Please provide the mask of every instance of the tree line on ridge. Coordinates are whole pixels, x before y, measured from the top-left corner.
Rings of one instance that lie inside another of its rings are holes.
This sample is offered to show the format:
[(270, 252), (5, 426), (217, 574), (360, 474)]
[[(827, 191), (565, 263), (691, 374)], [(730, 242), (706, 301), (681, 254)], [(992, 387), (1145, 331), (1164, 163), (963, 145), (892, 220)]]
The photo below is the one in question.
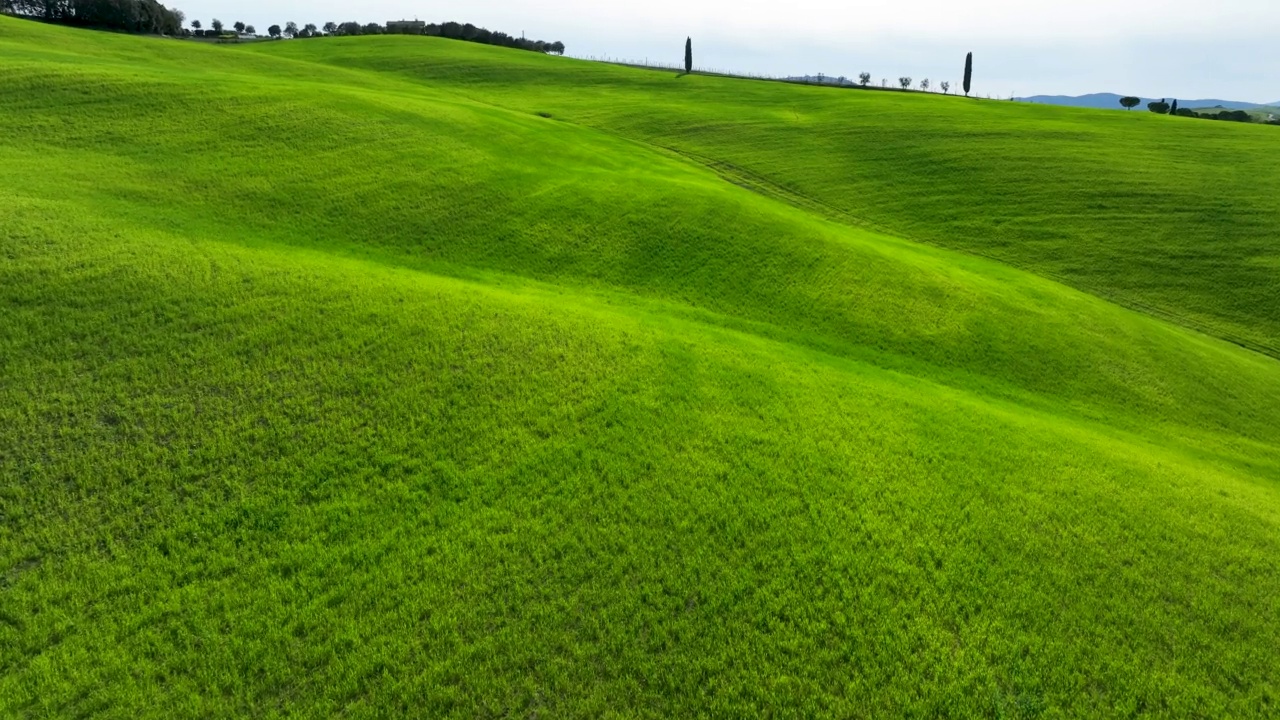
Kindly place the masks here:
[[(1147, 107), (1150, 112), (1158, 114), (1213, 120), (1249, 123), (1257, 121), (1253, 115), (1243, 110), (1233, 110), (1221, 109), (1217, 112), (1197, 112), (1188, 108), (1180, 108), (1176, 99), (1171, 103), (1166, 100), (1147, 102)], [(1135, 96), (1126, 96), (1119, 100), (1120, 105), (1129, 110), (1141, 104), (1141, 99)], [(1280, 125), (1280, 120), (1271, 120), (1263, 124)]]
[[(168, 8), (156, 0), (0, 0), (0, 12), (61, 24), (159, 35), (237, 40), (241, 35), (257, 35), (256, 27), (237, 21), (228, 28), (220, 19), (213, 19), (206, 28), (200, 20), (193, 20), (186, 28), (186, 16), (181, 10)], [(549, 42), (518, 37), (470, 24), (454, 22), (430, 23), (415, 21), (393, 21), (386, 24), (329, 21), (322, 28), (310, 23), (300, 26), (294, 22), (270, 25), (266, 35), (273, 39), (300, 39), (339, 36), (402, 34), (433, 36), (552, 54), (563, 54), (566, 48), (562, 41)]]

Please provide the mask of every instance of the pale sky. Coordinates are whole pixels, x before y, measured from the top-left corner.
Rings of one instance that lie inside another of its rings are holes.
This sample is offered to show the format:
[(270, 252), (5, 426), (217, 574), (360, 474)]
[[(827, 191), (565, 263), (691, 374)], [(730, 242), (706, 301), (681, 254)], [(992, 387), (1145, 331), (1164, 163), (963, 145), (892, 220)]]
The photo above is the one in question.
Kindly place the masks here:
[(166, 0), (166, 4), (206, 23), (215, 16), (229, 25), (240, 19), (264, 33), (270, 24), (357, 20), (363, 23), (413, 17), (431, 22), (454, 20), (548, 41), (563, 40), (570, 55), (682, 62), (684, 37), (693, 36), (696, 65), (776, 76), (814, 74), (855, 77), (864, 70), (891, 82), (901, 75), (958, 83), (966, 51), (975, 52), (975, 93), (994, 96), (1115, 92), (1150, 97), (1213, 98), (1259, 102), (1280, 101), (1280, 52), (1274, 40), (1280, 31), (1280, 0), (1049, 0), (900, 0), (865, 3), (822, 0), (649, 0), (624, 4), (598, 0), (309, 0)]

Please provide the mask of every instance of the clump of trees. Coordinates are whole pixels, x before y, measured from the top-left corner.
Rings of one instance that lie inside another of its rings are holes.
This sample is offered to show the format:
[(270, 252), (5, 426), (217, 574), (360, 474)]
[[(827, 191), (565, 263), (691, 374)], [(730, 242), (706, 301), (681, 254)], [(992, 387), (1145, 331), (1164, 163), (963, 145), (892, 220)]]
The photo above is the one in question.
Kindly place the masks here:
[(492, 31), (469, 24), (460, 24), (453, 21), (441, 24), (428, 24), (422, 34), (429, 36), (436, 36), (498, 46), (514, 48), (542, 53), (561, 55), (565, 52), (565, 44), (559, 41), (549, 42), (539, 40), (530, 40), (523, 37), (515, 37), (502, 32)]
[[(1147, 106), (1150, 111), (1157, 114), (1163, 114), (1202, 119), (1249, 123), (1259, 121), (1254, 116), (1244, 110), (1228, 110), (1216, 107), (1217, 112), (1197, 112), (1188, 108), (1180, 108), (1176, 99), (1171, 103), (1164, 99), (1158, 101), (1149, 102)], [(1119, 101), (1122, 106), (1130, 110), (1141, 103), (1141, 99), (1133, 96), (1122, 97)], [(1265, 124), (1280, 124), (1280, 122), (1269, 122)]]
[(62, 24), (118, 30), (129, 32), (174, 35), (183, 35), (184, 14), (180, 10), (168, 8), (155, 0), (0, 0), (0, 9), (10, 13)]
[[(1243, 110), (1229, 110), (1223, 109), (1215, 113), (1211, 112), (1198, 113), (1188, 108), (1183, 108), (1176, 111), (1176, 115), (1184, 117), (1188, 117), (1211, 120), (1248, 123), (1255, 121), (1254, 116)], [(1275, 122), (1267, 123), (1268, 124), (1280, 124)]]
[(353, 21), (339, 23), (331, 21), (325, 23), (322, 31), (315, 24), (308, 24), (299, 30), (292, 22), (279, 33), (272, 33), (273, 37), (288, 37), (302, 39), (316, 37), (397, 34), (411, 34), (446, 38), (552, 54), (563, 54), (566, 50), (564, 43), (559, 41), (551, 42), (515, 37), (499, 31), (493, 31), (467, 23), (448, 22), (436, 24), (396, 23), (388, 26), (372, 23), (363, 24)]

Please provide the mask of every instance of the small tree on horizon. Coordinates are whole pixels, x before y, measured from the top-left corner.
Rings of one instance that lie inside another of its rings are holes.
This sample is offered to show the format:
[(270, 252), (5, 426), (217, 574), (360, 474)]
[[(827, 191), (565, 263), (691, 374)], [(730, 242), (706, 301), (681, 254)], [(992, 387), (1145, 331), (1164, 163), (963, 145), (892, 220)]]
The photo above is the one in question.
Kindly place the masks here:
[(191, 21), (191, 27), (196, 30), (200, 30), (202, 28), (202, 24), (200, 20), (196, 19)]
[(332, 35), (337, 32), (338, 26), (336, 22), (330, 21), (326, 22), (323, 28), (324, 32), (328, 35)]
[(693, 61), (691, 37), (687, 37), (686, 41), (684, 63), (686, 75), (692, 73), (693, 65)]
[(242, 33), (246, 30), (246, 24), (240, 21), (236, 21), (233, 25), (234, 28), (237, 33)]
[(245, 32), (250, 35), (256, 35), (256, 28), (252, 25), (247, 25), (245, 28)]
[(907, 76), (903, 76), (899, 78), (899, 82), (903, 90), (909, 89), (913, 81), (911, 77)]
[(860, 83), (864, 88), (868, 85), (871, 80), (871, 74), (867, 72), (862, 72), (859, 76)]
[(283, 33), (287, 36), (290, 37), (295, 37), (298, 33), (299, 30), (296, 22), (290, 21), (286, 23)]
[(1148, 103), (1148, 109), (1152, 112), (1158, 114), (1168, 114), (1170, 110), (1170, 106), (1163, 98), (1161, 101)]
[(921, 80), (920, 86), (921, 90), (928, 92), (930, 85), (930, 80), (928, 78)]
[(1176, 114), (1178, 111), (1178, 103), (1176, 99), (1172, 103), (1171, 107), (1168, 114)]
[(269, 27), (268, 32), (269, 36), (275, 39), (279, 39), (281, 37), (282, 33), (281, 27), (277, 24), (273, 24), (273, 25)]
[(963, 87), (966, 97), (970, 96), (973, 65), (973, 53), (969, 52), (966, 57), (965, 70), (964, 69)]
[(945, 95), (949, 93), (950, 85), (949, 81), (943, 81), (940, 83), (940, 87)]
[(216, 18), (212, 20), (211, 26), (215, 33), (221, 34), (223, 27), (223, 22)]
[(1131, 110), (1140, 104), (1141, 100), (1140, 98), (1132, 96), (1129, 96), (1120, 98), (1119, 103), (1128, 110)]

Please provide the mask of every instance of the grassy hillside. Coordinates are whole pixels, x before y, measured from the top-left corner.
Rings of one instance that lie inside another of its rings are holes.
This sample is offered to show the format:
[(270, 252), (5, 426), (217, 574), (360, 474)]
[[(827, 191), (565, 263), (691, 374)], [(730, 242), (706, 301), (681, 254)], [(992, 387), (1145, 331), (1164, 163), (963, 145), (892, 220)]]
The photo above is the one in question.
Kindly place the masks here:
[[(277, 716), (743, 716), (1274, 716), (1280, 698), (1272, 669), (1280, 657), (1280, 362), (1219, 338), (1263, 346), (1275, 337), (1275, 273), (1247, 274), (1272, 240), (1263, 157), (1274, 135), (1224, 123), (1118, 122), (1124, 115), (652, 74), (418, 37), (221, 47), (81, 32), (0, 19), (0, 401), (0, 716)], [(1192, 204), (1183, 234), (1166, 227), (1182, 168), (1215, 186), (1221, 241), (1189, 252), (1212, 213)], [(1180, 138), (1202, 150), (1153, 150), (1137, 166), (1112, 162), (1108, 153)], [(1015, 147), (1041, 159), (1010, 162)]]
[(732, 181), (749, 184), (837, 219), (905, 237), (988, 256), (1280, 357), (1280, 199), (1280, 167), (1271, 160), (1280, 143), (1276, 127), (1201, 128), (1194, 119), (993, 102), (912, 94), (796, 88), (625, 69), (537, 56), (491, 59), (484, 49), (418, 42), (413, 38), (383, 38), (377, 41), (259, 46), (262, 53), (353, 68), (368, 68), (511, 109), (550, 112), (558, 118), (675, 151), (718, 170)]

